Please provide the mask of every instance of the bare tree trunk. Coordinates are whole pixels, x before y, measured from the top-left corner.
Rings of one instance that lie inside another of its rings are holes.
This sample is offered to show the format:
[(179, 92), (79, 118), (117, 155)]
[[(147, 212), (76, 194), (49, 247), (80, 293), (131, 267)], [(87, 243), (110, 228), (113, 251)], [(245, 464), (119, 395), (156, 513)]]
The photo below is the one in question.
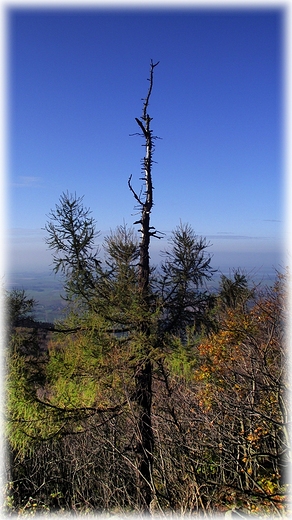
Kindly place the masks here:
[(135, 379), (136, 390), (135, 394), (138, 407), (138, 438), (136, 448), (137, 457), (138, 485), (140, 500), (140, 507), (147, 512), (153, 497), (152, 474), (153, 452), (154, 442), (151, 421), (152, 389), (152, 363), (149, 354), (149, 345), (150, 327), (148, 313), (150, 303), (149, 284), (150, 267), (149, 258), (149, 248), (151, 236), (155, 236), (156, 233), (150, 225), (150, 215), (153, 204), (153, 190), (151, 170), (152, 166), (153, 142), (154, 138), (150, 129), (151, 119), (147, 112), (153, 84), (153, 72), (158, 63), (154, 64), (151, 60), (150, 69), (150, 83), (147, 95), (144, 101), (142, 117), (136, 121), (142, 131), (145, 142), (145, 156), (143, 160), (143, 168), (145, 188), (144, 201), (132, 188), (130, 176), (128, 183), (129, 187), (138, 203), (141, 210), (141, 219), (135, 223), (141, 225), (138, 285), (140, 289), (142, 313), (146, 312), (141, 324), (141, 330), (145, 339), (145, 345), (143, 359), (137, 364)]

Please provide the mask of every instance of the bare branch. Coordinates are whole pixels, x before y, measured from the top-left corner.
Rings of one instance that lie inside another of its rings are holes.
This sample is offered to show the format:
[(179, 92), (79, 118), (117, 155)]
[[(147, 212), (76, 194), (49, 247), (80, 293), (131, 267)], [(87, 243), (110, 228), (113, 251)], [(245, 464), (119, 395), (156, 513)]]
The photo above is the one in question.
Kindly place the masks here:
[(132, 174), (131, 174), (128, 180), (128, 185), (131, 192), (133, 193), (134, 197), (142, 207), (143, 205), (143, 203), (133, 188), (131, 184)]
[(149, 88), (144, 104), (143, 110), (143, 114), (142, 118), (145, 121), (149, 118), (150, 121), (149, 115), (148, 117), (147, 115), (147, 110), (149, 103), (149, 101), (151, 94), (153, 86), (153, 76), (154, 68), (159, 64), (159, 60), (157, 63), (153, 64), (153, 62), (151, 59), (150, 68), (150, 80), (149, 78), (150, 83)]

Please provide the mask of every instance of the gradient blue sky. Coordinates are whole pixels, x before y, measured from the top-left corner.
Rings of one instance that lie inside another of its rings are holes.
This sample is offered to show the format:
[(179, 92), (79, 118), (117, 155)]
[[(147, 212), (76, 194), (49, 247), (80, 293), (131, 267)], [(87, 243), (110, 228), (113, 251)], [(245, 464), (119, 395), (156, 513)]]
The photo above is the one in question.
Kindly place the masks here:
[[(142, 114), (142, 98), (147, 94), (150, 58), (161, 63), (155, 70), (154, 86), (149, 109), (154, 134), (162, 138), (156, 141), (155, 162), (153, 169), (154, 203), (151, 223), (168, 237), (180, 221), (190, 223), (198, 234), (206, 237), (213, 255), (213, 266), (222, 270), (235, 267), (259, 269), (282, 265), (283, 227), (283, 112), (283, 27), (284, 11), (280, 9), (212, 9), (160, 10), (50, 9), (9, 8), (8, 15), (9, 172), (8, 179), (10, 270), (48, 270), (52, 255), (46, 249), (42, 228), (63, 191), (84, 195), (84, 204), (91, 208), (103, 235), (125, 221), (130, 225), (136, 220), (133, 197), (127, 186), (128, 177), (132, 174), (134, 188), (140, 189), (140, 161), (143, 155), (142, 139), (131, 135), (139, 130), (134, 119)], [(158, 260), (158, 250), (165, 247), (165, 242), (154, 240), (151, 255), (154, 262)]]

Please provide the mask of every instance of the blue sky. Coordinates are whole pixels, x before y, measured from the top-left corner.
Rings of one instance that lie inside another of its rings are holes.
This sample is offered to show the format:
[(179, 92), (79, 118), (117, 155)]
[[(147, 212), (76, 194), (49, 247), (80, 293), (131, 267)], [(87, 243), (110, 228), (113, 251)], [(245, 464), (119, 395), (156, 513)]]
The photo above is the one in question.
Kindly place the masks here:
[[(153, 166), (154, 204), (151, 223), (167, 237), (180, 221), (190, 223), (197, 234), (206, 237), (215, 268), (223, 269), (236, 267), (261, 269), (282, 264), (284, 167), (283, 162), (283, 9), (210, 9), (162, 10), (50, 9), (11, 8), (8, 12), (8, 84), (9, 106), (8, 137), (8, 181), (10, 270), (48, 270), (52, 255), (46, 249), (42, 228), (63, 191), (84, 195), (84, 204), (92, 209), (102, 236), (124, 222), (130, 225), (136, 220), (135, 203), (126, 183), (132, 173), (134, 188), (140, 189), (140, 162), (143, 155), (142, 138), (129, 135), (139, 131), (135, 119), (142, 114), (142, 98), (147, 94), (150, 59), (161, 62), (155, 70), (154, 85), (149, 109), (154, 134), (158, 136)], [(158, 251), (167, 244), (157, 240), (153, 242), (151, 255), (154, 262), (158, 260)]]

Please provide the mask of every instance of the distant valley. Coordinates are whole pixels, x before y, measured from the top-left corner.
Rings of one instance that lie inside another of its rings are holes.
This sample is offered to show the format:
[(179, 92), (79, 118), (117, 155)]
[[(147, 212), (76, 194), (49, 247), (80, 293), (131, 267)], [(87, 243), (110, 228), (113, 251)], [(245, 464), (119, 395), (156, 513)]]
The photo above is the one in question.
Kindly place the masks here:
[[(36, 320), (54, 323), (54, 321), (60, 319), (64, 313), (66, 304), (63, 298), (64, 294), (62, 279), (50, 272), (20, 272), (10, 273), (8, 281), (5, 285), (7, 290), (18, 289), (23, 289), (27, 292), (28, 296), (33, 298), (36, 302), (34, 317)], [(275, 282), (276, 271), (272, 268), (268, 270), (258, 270), (256, 271), (244, 270), (249, 278), (251, 283), (271, 286)], [(218, 290), (221, 273), (217, 271), (213, 276), (211, 281), (207, 283), (208, 290), (215, 292)], [(232, 276), (232, 269), (227, 269), (222, 273), (228, 276)]]
[(52, 323), (56, 320), (61, 318), (66, 302), (62, 299), (61, 295), (64, 295), (62, 280), (54, 275), (53, 273), (43, 272), (38, 272), (34, 273), (30, 272), (11, 273), (8, 283), (6, 285), (7, 290), (18, 289), (23, 289), (27, 292), (28, 296), (33, 298), (36, 302), (34, 317), (36, 320), (48, 322)]

